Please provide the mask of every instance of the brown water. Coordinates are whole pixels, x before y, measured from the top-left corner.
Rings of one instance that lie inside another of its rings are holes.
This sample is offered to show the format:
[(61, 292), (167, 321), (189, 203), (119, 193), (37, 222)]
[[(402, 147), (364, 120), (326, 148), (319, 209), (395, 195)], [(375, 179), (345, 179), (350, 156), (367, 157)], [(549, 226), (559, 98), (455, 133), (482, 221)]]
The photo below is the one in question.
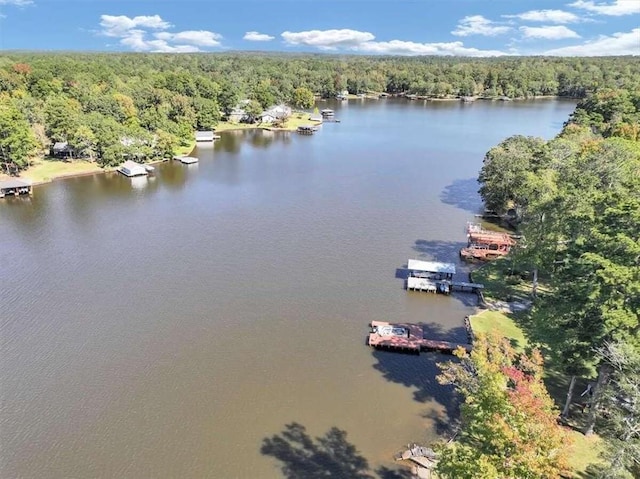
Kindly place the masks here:
[(282, 477), (279, 462), (259, 452), (263, 439), (281, 432), (285, 424), (297, 420), (315, 437), (335, 426), (348, 432), (347, 438), (374, 467), (389, 463), (392, 454), (410, 441), (429, 442), (452, 407), (450, 391), (435, 385), (435, 355), (407, 356), (372, 352), (364, 343), (369, 320), (426, 322), (434, 336), (463, 342), (462, 318), (472, 311), (473, 298), (463, 295), (447, 297), (404, 291), (400, 268), (412, 257), (457, 262), (457, 251), (464, 241), (464, 227), (480, 206), (475, 179), (486, 150), (511, 133), (553, 137), (574, 107), (573, 103), (553, 101), (499, 103), (443, 104), (382, 100), (332, 105), (342, 123), (326, 124), (313, 136), (248, 131), (224, 134), (214, 147), (197, 149), (200, 164), (164, 163), (154, 177), (130, 180), (114, 173), (71, 179), (36, 188), (33, 198), (4, 200), (0, 205), (1, 417), (1, 476), (5, 478), (203, 478)]

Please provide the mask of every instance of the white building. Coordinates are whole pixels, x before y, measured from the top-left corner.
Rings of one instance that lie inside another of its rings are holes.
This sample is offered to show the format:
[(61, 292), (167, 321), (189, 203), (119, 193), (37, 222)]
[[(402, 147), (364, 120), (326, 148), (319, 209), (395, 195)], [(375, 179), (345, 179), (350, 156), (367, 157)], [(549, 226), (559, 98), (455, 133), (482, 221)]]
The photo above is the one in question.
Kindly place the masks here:
[(130, 177), (141, 176), (146, 176), (148, 173), (144, 165), (134, 162), (130, 160), (126, 160), (118, 169), (118, 171), (126, 176)]

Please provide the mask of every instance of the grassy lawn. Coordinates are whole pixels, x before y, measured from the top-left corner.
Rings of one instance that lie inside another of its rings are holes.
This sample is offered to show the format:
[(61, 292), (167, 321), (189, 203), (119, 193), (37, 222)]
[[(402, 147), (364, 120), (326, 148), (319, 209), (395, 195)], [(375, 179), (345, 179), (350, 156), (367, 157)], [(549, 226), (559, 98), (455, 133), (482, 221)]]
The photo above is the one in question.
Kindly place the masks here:
[[(489, 300), (514, 301), (520, 301), (530, 299), (530, 295), (532, 287), (531, 273), (527, 272), (520, 272), (515, 269), (513, 271), (514, 265), (512, 258), (502, 258), (486, 263), (472, 272), (472, 277), (474, 282), (485, 284), (484, 297)], [(544, 283), (544, 279), (540, 277), (538, 289), (539, 294), (544, 294), (548, 289)]]
[(35, 160), (33, 163), (21, 176), (34, 182), (34, 183), (47, 182), (59, 177), (70, 176), (106, 171), (94, 162), (84, 160), (64, 161), (46, 158)]
[(312, 124), (314, 125), (319, 124), (310, 120), (310, 113), (293, 113), (287, 120), (283, 128), (276, 128), (267, 123), (257, 123), (253, 124), (243, 123), (221, 122), (215, 127), (215, 132), (218, 133), (230, 130), (247, 129), (252, 129), (257, 128), (262, 129), (273, 128), (274, 130), (291, 131), (295, 131), (300, 126)]
[(504, 337), (510, 339), (514, 347), (519, 350), (523, 350), (527, 345), (527, 341), (522, 330), (511, 318), (502, 312), (486, 310), (469, 318), (472, 329), (475, 334), (482, 333), (487, 333), (494, 330), (498, 332)]
[(571, 431), (569, 433), (572, 444), (569, 450), (569, 464), (573, 470), (575, 479), (589, 478), (585, 471), (590, 464), (597, 464), (601, 462), (599, 455), (603, 450), (603, 442), (596, 434), (588, 437), (577, 431)]
[(190, 141), (187, 145), (181, 146), (180, 146), (175, 150), (174, 154), (177, 156), (190, 154), (192, 152), (196, 145), (196, 143), (195, 139)]
[(215, 128), (215, 133), (223, 132), (225, 131), (232, 130), (247, 129), (260, 128), (259, 124), (238, 123), (234, 122), (226, 122), (222, 121), (217, 124)]

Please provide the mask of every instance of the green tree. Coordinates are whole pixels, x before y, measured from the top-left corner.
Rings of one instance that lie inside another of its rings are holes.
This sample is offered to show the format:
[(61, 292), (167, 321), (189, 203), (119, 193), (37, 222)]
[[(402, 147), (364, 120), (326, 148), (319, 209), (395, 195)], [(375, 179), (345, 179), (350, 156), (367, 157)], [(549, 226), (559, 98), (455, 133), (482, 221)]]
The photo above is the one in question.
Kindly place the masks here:
[(37, 142), (35, 137), (28, 123), (15, 106), (7, 101), (2, 101), (0, 104), (0, 163), (7, 174), (15, 174), (28, 166), (30, 157), (36, 152)]
[(251, 96), (251, 98), (255, 100), (260, 104), (263, 109), (265, 109), (271, 106), (275, 103), (275, 97), (271, 83), (267, 80), (261, 80), (253, 89)]
[(260, 103), (255, 100), (251, 100), (244, 108), (247, 118), (248, 123), (255, 123), (262, 113), (263, 109)]
[(56, 96), (48, 99), (45, 106), (44, 112), (45, 114), (47, 135), (54, 141), (67, 141), (77, 129), (80, 125), (82, 112), (81, 105), (75, 100), (67, 98), (63, 96)]
[(87, 158), (93, 161), (96, 157), (97, 153), (97, 140), (96, 136), (90, 128), (81, 124), (69, 139), (69, 144), (75, 152), (76, 156), (83, 158)]
[(559, 476), (566, 471), (566, 436), (555, 420), (556, 412), (542, 381), (542, 361), (540, 353), (534, 350), (530, 356), (516, 352), (507, 339), (493, 336), (478, 335), (470, 355), (460, 348), (456, 354), (461, 360), (440, 365), (442, 372), (438, 377), (440, 384), (453, 384), (464, 399), (461, 409), (462, 428), (455, 442), (438, 447), (439, 459), (437, 470), (440, 477), (454, 479), (500, 479), (510, 477), (541, 479)]
[(220, 119), (220, 110), (216, 100), (214, 99), (202, 98), (198, 97), (194, 99), (194, 109), (196, 113), (196, 128), (202, 130), (211, 130), (216, 126)]
[(607, 342), (596, 352), (601, 363), (606, 366), (607, 374), (607, 379), (603, 387), (603, 391), (597, 404), (593, 406), (604, 412), (600, 421), (599, 430), (601, 436), (607, 439), (607, 445), (604, 456), (608, 463), (606, 467), (599, 467), (594, 476), (600, 478), (630, 478), (637, 477), (640, 470), (640, 350), (628, 343), (622, 342)]
[(312, 91), (307, 88), (303, 87), (299, 87), (294, 91), (293, 104), (296, 108), (305, 109), (311, 108), (315, 104), (315, 99)]
[(508, 209), (514, 209), (519, 217), (523, 215), (523, 210), (534, 197), (536, 188), (531, 182), (544, 163), (544, 154), (543, 149), (545, 142), (541, 138), (526, 137), (517, 135), (506, 139), (487, 153), (485, 157), (478, 181), (481, 186), (479, 192), (487, 208), (500, 214), (506, 213)]

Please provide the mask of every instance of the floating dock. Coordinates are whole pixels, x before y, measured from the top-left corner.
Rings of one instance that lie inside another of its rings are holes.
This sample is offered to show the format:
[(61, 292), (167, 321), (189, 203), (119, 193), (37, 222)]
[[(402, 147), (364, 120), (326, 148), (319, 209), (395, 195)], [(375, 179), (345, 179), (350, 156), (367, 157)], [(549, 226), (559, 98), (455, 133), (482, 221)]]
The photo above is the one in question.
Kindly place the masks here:
[(199, 159), (195, 157), (185, 156), (175, 156), (174, 159), (179, 161), (183, 163), (184, 164), (191, 164), (196, 163), (200, 160)]
[(471, 345), (467, 344), (461, 344), (424, 338), (423, 325), (412, 323), (391, 323), (379, 321), (372, 321), (370, 325), (370, 332), (368, 338), (368, 342), (369, 346), (379, 349), (416, 354), (418, 354), (422, 351), (439, 351), (445, 353), (451, 354), (459, 347), (464, 348), (467, 352), (471, 352)]

